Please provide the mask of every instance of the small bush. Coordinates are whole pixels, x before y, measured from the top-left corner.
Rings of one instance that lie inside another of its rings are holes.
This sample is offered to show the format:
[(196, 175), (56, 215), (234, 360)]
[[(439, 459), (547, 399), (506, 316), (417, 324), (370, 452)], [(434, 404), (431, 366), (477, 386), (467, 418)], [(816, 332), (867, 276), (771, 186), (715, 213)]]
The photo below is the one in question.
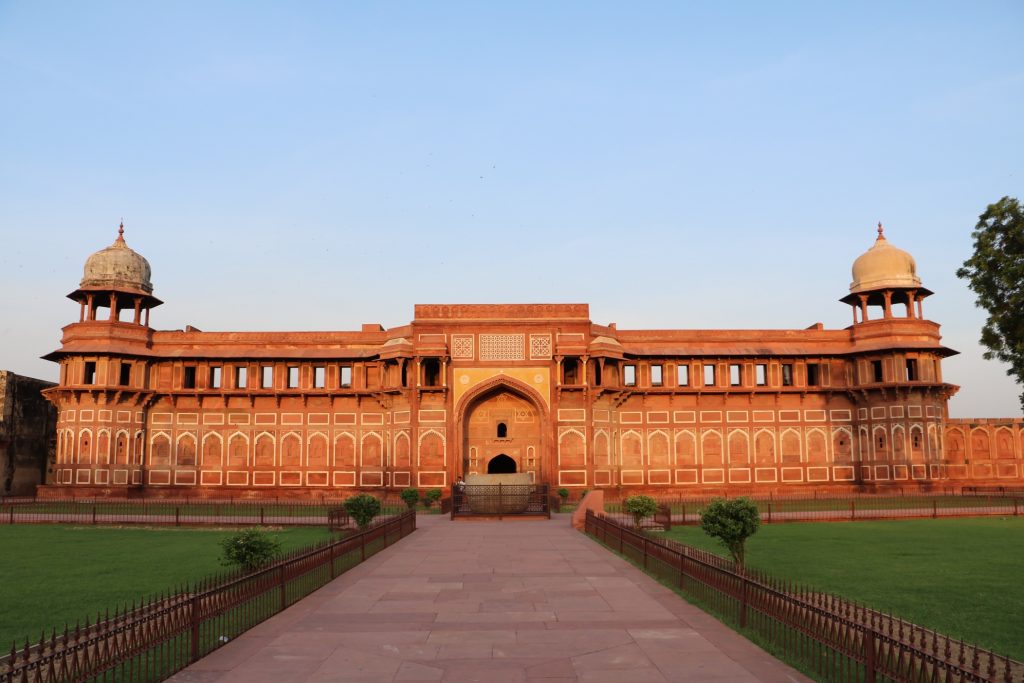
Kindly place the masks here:
[(569, 490), (566, 488), (557, 488), (557, 493), (562, 500), (563, 504), (567, 500), (570, 494)]
[(280, 542), (259, 529), (250, 527), (224, 539), (220, 542), (223, 552), (221, 560), (221, 565), (240, 567), (247, 571), (252, 571), (268, 564), (280, 553)]
[(740, 497), (728, 500), (720, 498), (713, 499), (701, 514), (701, 526), (705, 533), (723, 543), (731, 555), (737, 566), (742, 569), (745, 562), (745, 540), (759, 529), (760, 517), (756, 506), (749, 498)]
[(350, 497), (343, 502), (343, 506), (350, 516), (356, 523), (360, 530), (366, 529), (375, 517), (381, 513), (382, 507), (380, 500), (369, 494), (363, 493)]
[(423, 502), (426, 507), (429, 508), (442, 497), (443, 494), (441, 489), (435, 488), (426, 491), (423, 497)]
[(400, 494), (401, 499), (406, 503), (409, 509), (414, 509), (418, 503), (420, 499), (419, 491), (415, 488), (407, 488), (402, 490)]
[(635, 527), (639, 528), (644, 518), (652, 516), (656, 513), (658, 506), (654, 498), (646, 495), (635, 495), (626, 498), (623, 502), (623, 510), (633, 515)]

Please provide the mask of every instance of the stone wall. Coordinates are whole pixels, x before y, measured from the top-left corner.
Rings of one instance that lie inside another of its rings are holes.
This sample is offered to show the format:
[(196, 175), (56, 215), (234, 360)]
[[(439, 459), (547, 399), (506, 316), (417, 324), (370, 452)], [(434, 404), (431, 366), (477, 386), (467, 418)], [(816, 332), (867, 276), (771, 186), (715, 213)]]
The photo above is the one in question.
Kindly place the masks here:
[(8, 371), (0, 371), (0, 496), (22, 496), (35, 494), (35, 486), (48, 482), (48, 473), (54, 460), (56, 429), (56, 409), (42, 396), (41, 391), (55, 384), (19, 375)]

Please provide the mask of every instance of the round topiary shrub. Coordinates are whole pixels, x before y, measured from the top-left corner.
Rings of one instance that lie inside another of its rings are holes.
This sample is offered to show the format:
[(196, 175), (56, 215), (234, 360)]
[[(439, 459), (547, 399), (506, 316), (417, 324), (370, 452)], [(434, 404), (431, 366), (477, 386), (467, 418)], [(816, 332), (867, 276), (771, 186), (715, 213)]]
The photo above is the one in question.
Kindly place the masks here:
[(565, 487), (557, 489), (557, 495), (561, 498), (563, 503), (567, 500), (570, 494), (569, 490)]
[(364, 530), (369, 526), (373, 519), (381, 513), (382, 507), (380, 500), (369, 494), (363, 493), (350, 497), (343, 502), (343, 506), (357, 526), (360, 530)]
[(642, 521), (647, 517), (653, 516), (657, 510), (658, 506), (654, 498), (646, 495), (634, 495), (626, 498), (623, 502), (623, 510), (633, 516), (635, 527), (640, 528)]
[(252, 571), (268, 564), (280, 553), (280, 542), (258, 528), (248, 528), (224, 539), (220, 543), (223, 552), (221, 560), (221, 565), (239, 567), (247, 571)]
[(759, 513), (755, 503), (745, 496), (731, 499), (714, 498), (701, 513), (701, 526), (705, 533), (723, 543), (730, 553), (737, 566), (742, 569), (745, 562), (745, 540), (759, 529), (760, 521)]
[(441, 489), (435, 488), (426, 491), (423, 497), (423, 502), (426, 507), (429, 508), (442, 497), (443, 494)]
[(420, 499), (419, 491), (415, 488), (410, 487), (401, 491), (400, 496), (402, 500), (406, 503), (409, 509), (415, 509)]

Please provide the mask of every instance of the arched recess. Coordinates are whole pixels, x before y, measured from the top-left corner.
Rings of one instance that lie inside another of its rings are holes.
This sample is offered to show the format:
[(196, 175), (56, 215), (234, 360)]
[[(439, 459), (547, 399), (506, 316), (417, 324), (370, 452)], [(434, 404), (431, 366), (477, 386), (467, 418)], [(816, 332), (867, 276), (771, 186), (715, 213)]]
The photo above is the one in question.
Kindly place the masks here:
[(309, 435), (307, 446), (307, 465), (310, 469), (322, 471), (326, 469), (328, 465), (328, 460), (329, 444), (327, 435), (321, 432), (317, 432)]
[(942, 456), (938, 430), (935, 424), (928, 424), (927, 427), (927, 454), (926, 456), (928, 460), (940, 460)]
[(825, 434), (821, 429), (814, 428), (808, 431), (807, 436), (807, 462), (811, 464), (819, 465), (827, 463), (828, 459), (827, 454), (827, 442)]
[(401, 432), (395, 437), (394, 454), (394, 466), (399, 469), (408, 469), (411, 465), (411, 452), (410, 439), (407, 432)]
[(1012, 432), (1008, 429), (1003, 427), (996, 430), (996, 451), (998, 459), (1012, 459), (1015, 457), (1014, 450), (1014, 442)]
[(667, 469), (671, 467), (671, 450), (669, 438), (667, 434), (664, 430), (655, 430), (648, 435), (648, 464), (651, 469)]
[(627, 430), (621, 434), (621, 466), (625, 469), (641, 469), (643, 466), (643, 443), (640, 434), (635, 430)]
[(170, 463), (170, 438), (166, 433), (160, 432), (153, 435), (150, 445), (150, 465), (153, 467), (167, 467)]
[(202, 445), (202, 454), (201, 467), (208, 469), (218, 469), (222, 467), (223, 463), (223, 438), (219, 433), (213, 432), (209, 432), (203, 436)]
[(971, 456), (972, 460), (981, 459), (991, 459), (991, 454), (990, 439), (987, 430), (983, 428), (979, 428), (972, 431), (971, 436)]
[(256, 438), (254, 448), (254, 454), (253, 463), (255, 468), (273, 468), (275, 464), (274, 460), (276, 440), (274, 436), (267, 432), (262, 432)]
[(909, 451), (910, 459), (915, 462), (922, 462), (925, 458), (925, 441), (923, 428), (919, 425), (915, 424), (910, 428)]
[(740, 465), (744, 466), (749, 465), (750, 457), (749, 438), (745, 430), (739, 429), (730, 430), (728, 438), (729, 458), (730, 465)]
[(92, 464), (92, 432), (88, 429), (84, 429), (79, 433), (78, 442), (78, 458), (77, 462), (80, 464)]
[(487, 474), (513, 474), (517, 472), (517, 466), (515, 460), (505, 454), (500, 454), (490, 459), (487, 465)]
[(126, 465), (129, 461), (129, 436), (127, 430), (119, 430), (115, 435), (114, 458), (114, 463), (120, 465)]
[(95, 459), (97, 464), (109, 464), (110, 460), (110, 431), (107, 429), (101, 429), (98, 433), (97, 440), (96, 457)]
[(291, 468), (302, 467), (302, 455), (301, 440), (298, 434), (294, 432), (289, 432), (282, 437), (281, 444), (281, 466)]
[(380, 435), (375, 432), (370, 432), (363, 435), (360, 448), (360, 467), (373, 470), (382, 469), (384, 456), (383, 449), (383, 442)]
[(833, 429), (832, 435), (833, 449), (833, 459), (836, 464), (847, 464), (852, 462), (852, 442), (853, 440), (851, 431), (846, 428), (840, 427)]
[(857, 446), (859, 454), (859, 460), (862, 462), (866, 462), (872, 460), (872, 447), (870, 435), (867, 426), (860, 426), (858, 429), (858, 442)]
[[(578, 429), (568, 429), (561, 433), (559, 437), (559, 465), (560, 469), (580, 469), (585, 467), (586, 463), (586, 449), (584, 436)], [(490, 473), (490, 464), (487, 469)]]
[(335, 438), (335, 446), (334, 465), (335, 469), (354, 471), (355, 465), (355, 439), (354, 435), (348, 432), (341, 432)]
[(794, 429), (786, 429), (781, 436), (781, 462), (784, 464), (797, 464), (801, 462), (802, 458), (800, 433)]
[(192, 467), (196, 465), (196, 443), (195, 436), (190, 433), (186, 433), (179, 436), (176, 445), (176, 465), (181, 466)]
[(955, 428), (948, 431), (946, 440), (947, 450), (947, 456), (949, 460), (955, 463), (962, 463), (966, 457), (965, 446), (965, 438), (962, 432)]
[(455, 456), (456, 469), (463, 468), (456, 475), (464, 475), (468, 470), (469, 455), (468, 444), (468, 417), (476, 405), (494, 395), (506, 391), (519, 396), (531, 404), (539, 419), (540, 437), (540, 449), (534, 458), (539, 459), (540, 478), (544, 481), (555, 481), (553, 474), (554, 462), (550, 455), (553, 449), (554, 437), (548, 416), (547, 405), (540, 393), (532, 387), (521, 381), (504, 375), (500, 375), (478, 384), (460, 398), (455, 408), (455, 437), (457, 446), (460, 450)]
[(721, 467), (723, 464), (723, 449), (722, 438), (717, 430), (708, 430), (703, 433), (701, 437), (701, 464), (705, 467)]
[(595, 467), (603, 468), (611, 465), (609, 449), (609, 440), (606, 430), (598, 430), (595, 435), (594, 442), (594, 459)]
[(418, 466), (420, 470), (439, 471), (446, 465), (446, 442), (443, 434), (436, 429), (428, 429), (421, 433), (418, 442)]
[(891, 461), (891, 456), (890, 441), (887, 429), (882, 426), (876, 426), (872, 432), (872, 444), (874, 459), (880, 461)]
[(776, 445), (775, 441), (776, 435), (772, 430), (764, 429), (756, 431), (755, 438), (755, 463), (758, 465), (774, 465), (776, 462)]
[(675, 438), (675, 461), (677, 466), (694, 466), (697, 464), (696, 451), (696, 438), (693, 432), (689, 430), (681, 430), (676, 433)]
[(229, 437), (228, 452), (228, 467), (237, 468), (247, 468), (249, 464), (249, 437), (241, 432), (235, 432)]
[(144, 451), (145, 436), (142, 430), (137, 430), (134, 439), (134, 447), (132, 453), (132, 463), (137, 465), (142, 463)]
[(895, 425), (892, 430), (892, 452), (894, 461), (903, 461), (907, 458), (906, 435), (905, 428), (901, 425)]

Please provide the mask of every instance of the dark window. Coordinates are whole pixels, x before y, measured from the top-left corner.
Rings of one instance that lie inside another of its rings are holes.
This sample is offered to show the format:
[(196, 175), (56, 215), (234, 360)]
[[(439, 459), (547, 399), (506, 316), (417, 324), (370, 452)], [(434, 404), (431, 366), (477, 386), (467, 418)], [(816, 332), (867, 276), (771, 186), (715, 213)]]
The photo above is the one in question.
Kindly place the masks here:
[(222, 380), (222, 368), (219, 366), (211, 366), (209, 369), (209, 384), (210, 388), (220, 388)]
[(877, 437), (877, 448), (881, 450), (885, 450), (885, 438), (884, 434), (880, 433)]
[(909, 358), (906, 361), (906, 377), (907, 381), (916, 381), (919, 379), (917, 365), (917, 360)]
[(730, 372), (730, 386), (741, 386), (741, 366), (738, 364), (730, 364), (729, 368)]
[(273, 366), (262, 366), (261, 371), (261, 388), (267, 389), (269, 388), (273, 388)]
[(756, 384), (758, 386), (767, 386), (767, 364), (758, 364), (755, 366)]
[(911, 436), (912, 436), (912, 448), (916, 450), (921, 448), (921, 433), (914, 431)]
[(602, 375), (600, 362), (596, 361), (594, 363), (594, 370), (595, 384), (599, 386), (602, 385)]
[(809, 363), (807, 366), (807, 386), (819, 386), (820, 380), (820, 368), (819, 364), (813, 363)]
[(321, 389), (325, 387), (326, 367), (318, 366), (314, 368), (313, 384), (314, 388)]
[(636, 365), (624, 365), (624, 371), (623, 380), (625, 386), (636, 386)]
[(705, 364), (703, 368), (704, 374), (704, 386), (716, 386), (716, 375), (715, 366), (712, 364)]
[(194, 389), (196, 386), (196, 366), (184, 366), (183, 385), (184, 389)]
[(689, 386), (689, 365), (679, 365), (677, 368), (677, 385), (681, 387)]
[(89, 385), (95, 384), (97, 378), (96, 365), (96, 361), (87, 361), (85, 363), (83, 383)]
[(438, 386), (440, 383), (440, 360), (433, 358), (428, 358), (423, 360), (423, 366), (424, 386)]
[(131, 365), (125, 362), (121, 362), (119, 370), (119, 384), (122, 386), (127, 386), (130, 384), (131, 372)]
[(663, 386), (663, 369), (662, 365), (658, 364), (659, 365), (651, 365), (651, 382), (652, 386)]
[(881, 360), (872, 360), (873, 378), (873, 382), (884, 382), (883, 371), (883, 364)]
[(339, 386), (343, 388), (352, 387), (352, 366), (340, 366), (339, 371)]
[(578, 360), (575, 358), (565, 358), (563, 361), (563, 384), (570, 385), (575, 385), (579, 383), (578, 376)]
[(287, 384), (287, 388), (297, 388), (299, 384), (299, 367), (295, 366), (288, 366)]
[(507, 433), (508, 431), (506, 423), (500, 421), (497, 426), (497, 438), (502, 439), (507, 438)]
[(782, 375), (782, 386), (793, 386), (793, 363), (785, 363), (781, 365)]
[(404, 361), (401, 364), (401, 371), (400, 376), (401, 382), (401, 386), (404, 387), (408, 386), (408, 378), (407, 365)]
[(240, 389), (247, 387), (247, 367), (243, 366), (237, 366), (235, 369), (235, 387)]

